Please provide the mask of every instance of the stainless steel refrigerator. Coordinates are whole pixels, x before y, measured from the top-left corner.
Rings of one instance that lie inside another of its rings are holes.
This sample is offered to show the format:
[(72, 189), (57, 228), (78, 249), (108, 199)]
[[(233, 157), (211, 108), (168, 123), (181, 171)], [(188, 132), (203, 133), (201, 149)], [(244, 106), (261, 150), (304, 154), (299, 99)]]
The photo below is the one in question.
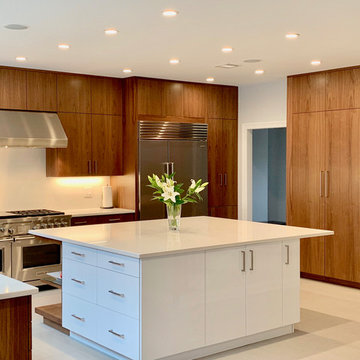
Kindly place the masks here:
[[(152, 219), (158, 219), (166, 217), (166, 209), (165, 205), (157, 200), (152, 200), (153, 194), (153, 190), (147, 186), (149, 183), (147, 176), (154, 174), (160, 175), (164, 173), (170, 174), (175, 172), (175, 180), (179, 183), (184, 183), (183, 188), (185, 192), (190, 184), (190, 179), (207, 181), (208, 177), (208, 163), (207, 140), (208, 129), (207, 124), (191, 123), (181, 123), (154, 121), (138, 121), (138, 133), (139, 161), (138, 166), (139, 196), (139, 211), (141, 220)], [(187, 204), (182, 206), (182, 216), (193, 216), (208, 215), (208, 194), (206, 188), (201, 194), (203, 201), (200, 201), (196, 204)]]

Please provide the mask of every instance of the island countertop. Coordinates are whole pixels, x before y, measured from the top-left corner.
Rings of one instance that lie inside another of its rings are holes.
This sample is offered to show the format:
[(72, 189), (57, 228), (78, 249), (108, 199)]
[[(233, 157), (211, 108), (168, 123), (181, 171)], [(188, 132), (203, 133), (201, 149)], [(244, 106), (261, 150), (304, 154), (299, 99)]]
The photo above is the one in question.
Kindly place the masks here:
[(181, 219), (181, 228), (179, 232), (168, 230), (167, 219), (118, 223), (114, 224), (104, 224), (28, 231), (34, 235), (87, 247), (111, 252), (136, 258), (141, 258), (218, 248), (229, 247), (280, 240), (333, 235), (332, 231), (259, 223), (254, 222), (210, 217), (190, 217)]
[(0, 300), (2, 300), (19, 297), (26, 296), (34, 294), (38, 292), (38, 288), (15, 279), (8, 277), (4, 275), (0, 274)]

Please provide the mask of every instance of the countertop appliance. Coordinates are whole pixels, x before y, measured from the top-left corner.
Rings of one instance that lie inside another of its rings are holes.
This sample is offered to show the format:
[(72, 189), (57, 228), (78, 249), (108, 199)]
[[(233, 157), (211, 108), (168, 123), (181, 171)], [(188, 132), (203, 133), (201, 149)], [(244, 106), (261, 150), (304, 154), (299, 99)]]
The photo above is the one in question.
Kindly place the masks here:
[(41, 285), (41, 277), (46, 273), (61, 270), (61, 242), (36, 237), (27, 233), (31, 229), (41, 229), (70, 226), (71, 224), (71, 215), (66, 215), (62, 212), (43, 209), (35, 210), (0, 212), (0, 273), (34, 285)]
[[(141, 220), (165, 218), (166, 214), (166, 208), (160, 201), (152, 201), (153, 194), (153, 190), (147, 186), (149, 184), (147, 176), (154, 174), (160, 175), (164, 173), (170, 174), (175, 172), (175, 180), (179, 183), (184, 183), (183, 188), (185, 191), (190, 184), (190, 179), (207, 181), (208, 177), (208, 155), (207, 142), (208, 128), (207, 124), (199, 123), (183, 123), (152, 121), (138, 121), (138, 140), (139, 158), (138, 167), (139, 205), (140, 218)], [(208, 215), (208, 193), (206, 188), (201, 194), (204, 200), (194, 204), (189, 204), (182, 207), (182, 216), (193, 216)]]

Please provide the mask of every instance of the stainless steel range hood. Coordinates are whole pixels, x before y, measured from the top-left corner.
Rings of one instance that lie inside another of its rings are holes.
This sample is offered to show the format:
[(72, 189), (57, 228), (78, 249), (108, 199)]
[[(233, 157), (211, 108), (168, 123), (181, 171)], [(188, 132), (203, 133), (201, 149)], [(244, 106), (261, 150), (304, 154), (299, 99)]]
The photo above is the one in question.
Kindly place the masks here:
[(0, 146), (17, 147), (55, 148), (66, 148), (68, 144), (68, 139), (65, 133), (57, 113), (33, 112), (0, 110)]

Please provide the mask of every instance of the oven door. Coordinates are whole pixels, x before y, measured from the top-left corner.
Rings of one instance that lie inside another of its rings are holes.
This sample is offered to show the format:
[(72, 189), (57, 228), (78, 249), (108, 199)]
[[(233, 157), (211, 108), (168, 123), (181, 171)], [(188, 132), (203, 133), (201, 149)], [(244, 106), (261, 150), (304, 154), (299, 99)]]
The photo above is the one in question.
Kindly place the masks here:
[(14, 239), (10, 238), (0, 239), (0, 274), (6, 275), (7, 276), (11, 276), (11, 245)]
[(40, 279), (42, 279), (46, 273), (50, 272), (61, 271), (61, 259), (62, 251), (61, 242), (37, 237), (30, 235), (25, 235), (27, 236), (16, 237), (12, 245), (12, 277), (21, 281), (30, 282), (35, 285), (40, 285), (41, 283)]

